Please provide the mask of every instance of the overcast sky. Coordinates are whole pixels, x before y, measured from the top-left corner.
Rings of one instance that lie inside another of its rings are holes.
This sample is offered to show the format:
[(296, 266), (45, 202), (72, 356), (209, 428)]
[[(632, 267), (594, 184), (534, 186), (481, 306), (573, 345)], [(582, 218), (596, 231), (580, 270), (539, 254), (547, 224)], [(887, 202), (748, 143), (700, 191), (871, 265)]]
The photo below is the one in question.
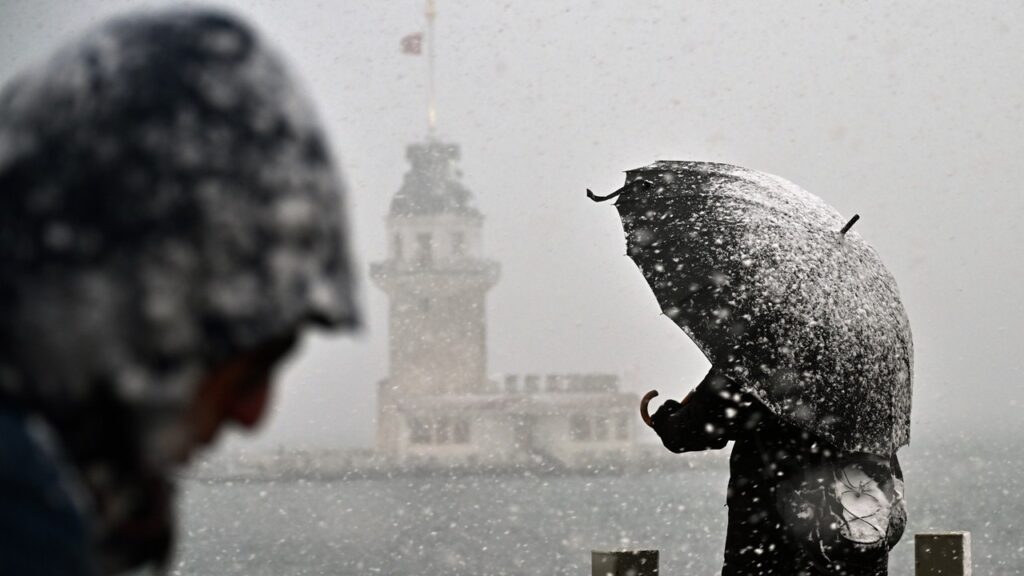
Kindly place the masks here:
[[(613, 2), (609, 1), (481, 2), (437, 0), (439, 133), (462, 146), (464, 179), (485, 215), (485, 250), (503, 265), (503, 278), (488, 300), (491, 373), (602, 371), (620, 373), (628, 389), (682, 393), (697, 383), (708, 367), (699, 352), (661, 312), (638, 271), (625, 255), (621, 227), (613, 207), (586, 201), (585, 187), (603, 193), (621, 186), (624, 171), (662, 158), (732, 162), (782, 176), (819, 195), (845, 214), (861, 213), (858, 231), (875, 246), (899, 282), (916, 336), (914, 434), (957, 435), (1024, 429), (1018, 414), (1024, 400), (1019, 366), (1024, 319), (1021, 303), (1024, 121), (1024, 7), (1016, 2), (682, 2)], [(372, 441), (375, 383), (387, 374), (386, 299), (367, 282), (366, 266), (384, 256), (384, 214), (406, 168), (404, 146), (425, 136), (425, 61), (399, 52), (400, 37), (424, 29), (422, 0), (365, 0), (340, 2), (230, 2), (280, 49), (313, 94), (350, 189), (349, 208), (368, 326), (359, 336), (313, 337), (284, 373), (273, 418), (253, 446), (369, 445)], [(38, 60), (77, 32), (110, 14), (163, 2), (0, 2), (0, 81)]]

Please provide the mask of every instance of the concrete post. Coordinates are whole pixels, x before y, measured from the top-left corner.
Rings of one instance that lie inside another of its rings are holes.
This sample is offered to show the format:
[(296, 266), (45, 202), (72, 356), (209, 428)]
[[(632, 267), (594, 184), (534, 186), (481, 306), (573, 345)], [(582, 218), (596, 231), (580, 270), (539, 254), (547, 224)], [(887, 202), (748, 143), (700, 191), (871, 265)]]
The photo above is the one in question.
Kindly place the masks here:
[(915, 539), (915, 576), (971, 576), (972, 572), (970, 544), (970, 532), (949, 532), (948, 533), (916, 534)]
[(592, 551), (592, 576), (658, 576), (659, 572), (658, 565), (659, 554), (657, 550), (639, 550), (635, 551)]

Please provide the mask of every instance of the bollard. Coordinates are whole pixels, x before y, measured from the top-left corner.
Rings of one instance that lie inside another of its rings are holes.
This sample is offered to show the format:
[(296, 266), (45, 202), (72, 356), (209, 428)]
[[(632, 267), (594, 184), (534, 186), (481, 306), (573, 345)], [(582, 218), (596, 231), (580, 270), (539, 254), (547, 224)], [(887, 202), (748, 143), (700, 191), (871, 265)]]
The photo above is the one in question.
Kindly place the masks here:
[(659, 552), (655, 550), (638, 550), (634, 551), (592, 551), (592, 576), (655, 576), (659, 574), (658, 566)]
[(949, 532), (948, 533), (916, 534), (915, 539), (915, 576), (972, 576), (970, 545), (970, 532)]

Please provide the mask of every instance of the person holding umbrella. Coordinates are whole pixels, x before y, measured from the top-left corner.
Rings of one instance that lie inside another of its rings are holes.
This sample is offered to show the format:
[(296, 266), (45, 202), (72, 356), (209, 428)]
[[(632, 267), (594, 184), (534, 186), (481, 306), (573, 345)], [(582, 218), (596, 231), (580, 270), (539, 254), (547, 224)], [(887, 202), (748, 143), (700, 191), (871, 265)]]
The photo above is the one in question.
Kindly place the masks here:
[(172, 9), (131, 14), (99, 25), (43, 63), (13, 79), (0, 95), (0, 574), (80, 576), (117, 573), (144, 565), (166, 566), (174, 539), (174, 472), (226, 426), (254, 427), (264, 415), (275, 370), (308, 327), (351, 328), (357, 321), (342, 204), (343, 189), (317, 119), (277, 54), (244, 22), (219, 10)]
[(708, 376), (682, 401), (668, 400), (651, 416), (646, 405), (658, 392), (649, 392), (641, 403), (641, 416), (673, 453), (723, 448), (733, 440), (727, 501), (729, 512), (722, 576), (775, 575), (885, 576), (889, 551), (901, 537), (906, 521), (903, 479), (895, 451), (908, 443), (912, 372), (912, 336), (895, 282), (876, 254), (851, 228), (858, 217), (847, 220), (818, 198), (781, 178), (726, 164), (691, 162), (659, 162), (627, 173), (626, 186), (606, 198), (587, 193), (595, 202), (615, 198), (626, 236), (628, 252), (646, 278), (665, 314), (688, 334), (713, 364)]

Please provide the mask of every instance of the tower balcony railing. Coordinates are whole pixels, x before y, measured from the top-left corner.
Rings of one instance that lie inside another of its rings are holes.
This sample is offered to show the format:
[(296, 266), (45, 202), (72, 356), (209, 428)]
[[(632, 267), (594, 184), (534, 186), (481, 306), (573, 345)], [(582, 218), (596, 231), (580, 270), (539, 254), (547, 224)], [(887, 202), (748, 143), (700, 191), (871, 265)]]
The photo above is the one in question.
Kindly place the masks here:
[(390, 260), (371, 264), (370, 269), (372, 276), (377, 277), (403, 275), (457, 275), (461, 274), (478, 275), (498, 277), (501, 265), (496, 261), (466, 258), (450, 258), (448, 259), (430, 259)]
[(566, 374), (512, 374), (502, 376), (496, 392), (507, 394), (562, 393), (606, 393), (618, 391), (618, 376), (614, 374), (588, 373), (568, 373)]

